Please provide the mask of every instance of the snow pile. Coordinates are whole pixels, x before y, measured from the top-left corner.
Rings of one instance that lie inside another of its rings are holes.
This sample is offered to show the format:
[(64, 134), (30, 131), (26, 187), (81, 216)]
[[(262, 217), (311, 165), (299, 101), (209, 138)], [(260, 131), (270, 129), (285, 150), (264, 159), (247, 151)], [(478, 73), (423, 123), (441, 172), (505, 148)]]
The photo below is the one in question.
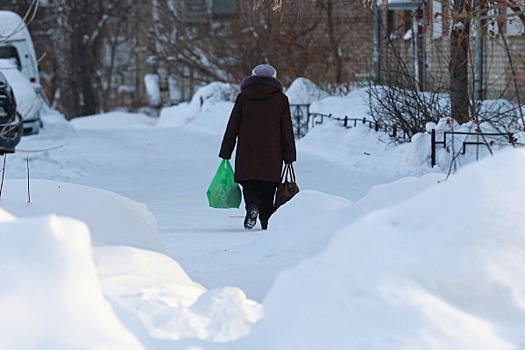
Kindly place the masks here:
[(362, 88), (360, 89), (354, 90), (347, 95), (342, 97), (332, 96), (313, 102), (310, 107), (310, 112), (328, 115), (338, 118), (343, 118), (346, 116), (349, 118), (356, 118), (360, 119), (365, 118), (371, 120), (370, 115), (369, 117), (368, 94), (366, 88)]
[(239, 93), (238, 86), (225, 83), (216, 82), (200, 87), (192, 98), (190, 102), (184, 102), (174, 106), (161, 109), (160, 118), (158, 124), (159, 127), (178, 127), (186, 125), (198, 119), (203, 111), (209, 110), (214, 108), (218, 105), (226, 104), (230, 110), (232, 106), (231, 102), (235, 101), (236, 95)]
[(2, 283), (0, 287), (0, 306), (3, 311), (0, 321), (0, 347), (6, 349), (77, 348), (80, 343), (84, 348), (97, 349), (107, 348), (122, 349), (142, 349), (137, 338), (119, 321), (105, 297), (98, 278), (96, 266), (93, 260), (88, 227), (78, 220), (49, 215), (18, 220), (3, 221), (0, 225), (0, 258), (2, 262)]
[[(525, 227), (519, 223), (525, 214), (522, 198), (525, 194), (525, 184), (521, 175), (525, 170), (525, 151), (512, 150), (464, 169), (454, 177), (398, 205), (373, 212), (337, 232), (327, 249), (315, 257), (280, 275), (264, 302), (266, 316), (256, 327), (250, 338), (250, 345), (261, 344), (258, 349), (472, 349), (511, 349), (522, 343), (525, 323), (525, 281), (518, 277), (525, 275)], [(459, 192), (462, 200), (455, 200)]]
[(483, 100), (478, 103), (478, 112), (481, 120), (489, 121), (503, 128), (509, 128), (513, 131), (515, 131), (512, 125), (516, 125), (519, 119), (520, 113), (518, 106), (511, 102), (507, 100), (503, 99), (497, 99), (493, 100)]
[(49, 180), (33, 180), (29, 182), (30, 189), (28, 193), (26, 180), (10, 180), (6, 182), (2, 194), (2, 208), (16, 217), (31, 217), (54, 214), (79, 219), (88, 225), (92, 239), (99, 243), (118, 245), (127, 245), (161, 252), (165, 251), (156, 234), (156, 221), (144, 204), (138, 203), (115, 193), (74, 184), (57, 182)]
[[(238, 85), (218, 82), (214, 82), (206, 85), (198, 89), (190, 102), (184, 102), (174, 106), (161, 109), (160, 119), (158, 123), (158, 127), (180, 127), (195, 123), (203, 125), (206, 123), (212, 123), (212, 129), (222, 128), (225, 123), (223, 119), (216, 116), (228, 117), (230, 113), (237, 95), (240, 91)], [(315, 101), (328, 97), (328, 94), (317, 87), (314, 83), (307, 79), (303, 78), (297, 78), (285, 92), (289, 99), (290, 104), (309, 104)], [(219, 124), (215, 123), (219, 118)]]
[(233, 287), (227, 287), (208, 290), (191, 280), (180, 266), (171, 258), (165, 255), (135, 248), (107, 246), (95, 248), (95, 258), (103, 287), (109, 298), (120, 312), (125, 320), (136, 333), (140, 330), (146, 332), (151, 338), (144, 337), (145, 340), (153, 344), (159, 340), (177, 341), (187, 339), (198, 339), (213, 342), (226, 342), (235, 340), (249, 333), (253, 324), (262, 318), (262, 306), (248, 299), (240, 289)]
[(144, 114), (123, 112), (114, 111), (100, 115), (82, 117), (71, 120), (71, 124), (76, 128), (81, 128), (85, 129), (89, 128), (94, 129), (99, 129), (101, 125), (106, 124), (106, 128), (134, 128), (148, 126), (155, 126), (159, 122), (157, 118), (150, 117)]
[(310, 104), (314, 102), (328, 97), (328, 94), (319, 88), (316, 84), (309, 80), (305, 78), (298, 78), (293, 81), (291, 85), (284, 91), (287, 96), (290, 104)]

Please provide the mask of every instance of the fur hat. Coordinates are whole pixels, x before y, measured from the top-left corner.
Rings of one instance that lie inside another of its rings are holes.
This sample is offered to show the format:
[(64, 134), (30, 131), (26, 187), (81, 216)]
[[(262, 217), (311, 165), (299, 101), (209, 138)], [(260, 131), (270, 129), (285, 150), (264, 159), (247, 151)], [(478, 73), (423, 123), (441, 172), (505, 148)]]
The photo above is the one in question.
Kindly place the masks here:
[(276, 78), (277, 77), (277, 73), (274, 67), (268, 64), (260, 64), (253, 68), (252, 73), (253, 76), (270, 77)]

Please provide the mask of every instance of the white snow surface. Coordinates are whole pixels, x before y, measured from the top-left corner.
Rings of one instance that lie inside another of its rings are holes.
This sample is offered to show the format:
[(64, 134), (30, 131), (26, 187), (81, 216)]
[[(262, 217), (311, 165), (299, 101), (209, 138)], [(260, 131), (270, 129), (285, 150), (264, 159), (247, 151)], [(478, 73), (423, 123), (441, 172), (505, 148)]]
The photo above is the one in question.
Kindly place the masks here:
[(310, 104), (316, 101), (321, 100), (328, 97), (328, 94), (315, 85), (316, 84), (308, 79), (304, 78), (299, 78), (294, 80), (290, 86), (285, 92), (288, 97), (290, 104)]
[[(456, 172), (447, 177), (451, 157), (442, 149), (439, 166), (430, 168), (428, 134), (416, 135), (412, 143), (397, 145), (362, 124), (347, 130), (336, 121), (317, 126), (297, 142), (298, 160), (294, 163), (301, 192), (272, 216), (268, 230), (243, 230), (244, 209), (213, 209), (208, 206), (205, 193), (219, 163), (218, 150), (232, 104), (232, 88), (216, 82), (200, 89), (191, 102), (163, 109), (160, 118), (117, 112), (65, 121), (57, 112), (46, 111), (42, 132), (22, 139), (15, 154), (7, 155), (0, 204), (0, 258), (2, 262), (0, 290), (0, 349), (232, 349), (236, 350), (375, 349), (525, 349), (525, 180), (525, 150), (508, 148), (481, 155), (465, 154)], [(362, 90), (343, 97), (329, 97), (314, 104), (325, 113), (361, 114), (366, 108)], [(436, 127), (446, 130), (447, 120)]]

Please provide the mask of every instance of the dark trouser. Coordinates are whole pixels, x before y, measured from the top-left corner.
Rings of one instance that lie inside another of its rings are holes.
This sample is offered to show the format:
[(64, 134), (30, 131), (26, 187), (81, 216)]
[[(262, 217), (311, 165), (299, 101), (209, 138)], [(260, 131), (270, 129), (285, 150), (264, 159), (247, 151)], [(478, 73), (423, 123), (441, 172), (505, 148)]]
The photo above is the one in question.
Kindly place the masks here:
[(267, 181), (252, 180), (248, 181), (244, 181), (240, 182), (242, 188), (245, 206), (247, 210), (253, 206), (257, 207), (259, 211), (259, 218), (262, 223), (267, 223), (274, 210), (273, 206), (277, 183)]

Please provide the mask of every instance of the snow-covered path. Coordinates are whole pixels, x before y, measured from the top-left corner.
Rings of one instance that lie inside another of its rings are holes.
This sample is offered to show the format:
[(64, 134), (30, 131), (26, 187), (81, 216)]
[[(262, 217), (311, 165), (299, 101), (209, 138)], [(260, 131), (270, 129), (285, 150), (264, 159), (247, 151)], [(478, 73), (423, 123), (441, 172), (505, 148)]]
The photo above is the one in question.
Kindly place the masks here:
[[(29, 154), (31, 177), (71, 182), (114, 192), (145, 204), (156, 218), (159, 236), (169, 255), (179, 262), (192, 279), (208, 288), (235, 285), (244, 290), (250, 298), (261, 301), (277, 273), (302, 259), (301, 254), (294, 258), (274, 256), (271, 263), (259, 264), (253, 246), (244, 251), (243, 247), (261, 238), (265, 234), (257, 227), (251, 232), (242, 228), (243, 209), (216, 210), (208, 207), (205, 192), (219, 162), (218, 151), (227, 114), (218, 110), (215, 124), (197, 127), (188, 126), (172, 128), (150, 126), (148, 119), (138, 126), (124, 128), (105, 123), (87, 127), (81, 119), (73, 123), (77, 130), (58, 134), (43, 131), (40, 135), (24, 138), (20, 146), (22, 150), (41, 149), (43, 144), (49, 146), (64, 145), (59, 149)], [(363, 144), (355, 150), (342, 150), (343, 158), (331, 158), (315, 148), (303, 151), (301, 139), (298, 143), (298, 160), (295, 164), (298, 182), (302, 191), (313, 190), (343, 197), (355, 202), (365, 195), (372, 186), (395, 180), (400, 177), (394, 167), (385, 167), (381, 154), (381, 146), (373, 145), (369, 152), (363, 152)], [(12, 177), (26, 177), (25, 154), (21, 152), (9, 157), (8, 172)], [(257, 249), (262, 257), (269, 249)], [(269, 231), (278, 230), (271, 221)], [(349, 161), (343, 161), (347, 152)], [(216, 264), (209, 264), (212, 257)]]

